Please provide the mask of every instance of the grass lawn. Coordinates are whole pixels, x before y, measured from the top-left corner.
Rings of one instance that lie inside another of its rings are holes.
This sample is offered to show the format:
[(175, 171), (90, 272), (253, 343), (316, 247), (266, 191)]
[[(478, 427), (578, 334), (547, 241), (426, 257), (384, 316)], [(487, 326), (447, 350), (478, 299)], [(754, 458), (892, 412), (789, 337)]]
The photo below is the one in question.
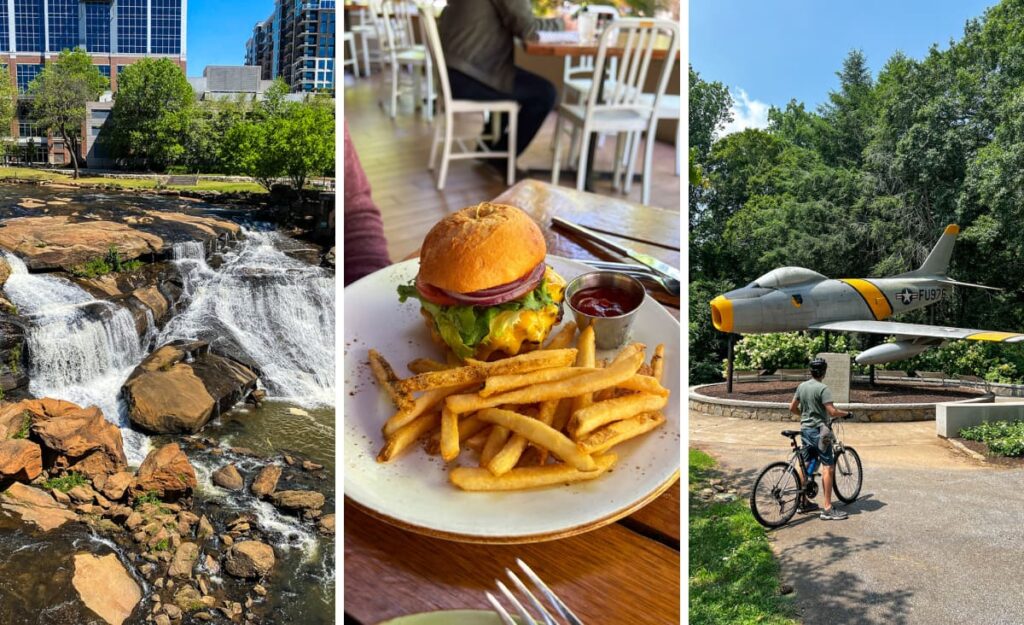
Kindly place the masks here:
[(797, 625), (790, 600), (779, 595), (778, 567), (766, 537), (765, 530), (754, 520), (746, 500), (740, 499), (727, 503), (705, 502), (697, 495), (714, 475), (715, 460), (706, 453), (691, 449), (689, 453), (690, 512), (689, 523), (689, 622), (693, 625)]
[[(65, 174), (24, 167), (0, 167), (0, 180), (9, 179), (46, 181), (72, 185), (79, 184), (101, 184), (115, 186), (125, 189), (153, 189), (157, 187), (158, 179), (164, 177), (155, 175), (151, 178), (139, 179), (130, 179), (95, 177), (84, 176), (76, 181), (71, 178), (70, 172)], [(196, 186), (184, 186), (172, 185), (163, 188), (178, 190), (200, 190), (204, 191), (265, 193), (263, 187), (254, 182), (243, 182), (200, 178)]]

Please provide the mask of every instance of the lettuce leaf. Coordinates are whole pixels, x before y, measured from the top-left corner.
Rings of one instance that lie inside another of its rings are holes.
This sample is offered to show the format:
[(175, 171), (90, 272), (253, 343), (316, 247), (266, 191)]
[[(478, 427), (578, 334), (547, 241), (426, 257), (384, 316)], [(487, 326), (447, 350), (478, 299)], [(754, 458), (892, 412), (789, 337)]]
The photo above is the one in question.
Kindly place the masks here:
[(490, 334), (492, 322), (501, 312), (526, 310), (538, 311), (556, 303), (546, 289), (546, 279), (543, 279), (538, 287), (520, 299), (494, 306), (487, 307), (454, 305), (450, 306), (442, 306), (424, 299), (416, 288), (414, 281), (398, 287), (399, 300), (404, 303), (410, 298), (417, 299), (432, 317), (439, 334), (458, 356), (463, 359), (472, 357), (478, 345)]

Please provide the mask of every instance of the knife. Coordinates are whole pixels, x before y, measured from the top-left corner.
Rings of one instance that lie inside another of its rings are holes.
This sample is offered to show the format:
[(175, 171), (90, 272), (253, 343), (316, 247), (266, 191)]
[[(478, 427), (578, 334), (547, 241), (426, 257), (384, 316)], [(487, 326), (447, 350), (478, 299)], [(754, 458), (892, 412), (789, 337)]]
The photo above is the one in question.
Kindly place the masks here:
[(585, 227), (567, 221), (558, 217), (552, 217), (552, 225), (566, 229), (586, 238), (599, 243), (619, 254), (630, 258), (652, 269), (662, 275), (675, 280), (681, 281), (681, 273), (675, 268), (653, 257), (620, 245)]

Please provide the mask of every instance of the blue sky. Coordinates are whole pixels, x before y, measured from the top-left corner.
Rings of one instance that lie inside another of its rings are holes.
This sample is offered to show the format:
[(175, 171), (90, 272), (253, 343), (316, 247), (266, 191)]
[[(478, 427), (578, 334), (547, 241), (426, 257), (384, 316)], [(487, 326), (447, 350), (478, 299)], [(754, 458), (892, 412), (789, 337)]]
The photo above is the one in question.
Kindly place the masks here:
[(251, 0), (226, 2), (215, 0), (190, 0), (188, 4), (187, 29), (187, 75), (200, 77), (206, 65), (240, 65), (244, 63), (245, 45), (256, 23), (267, 18), (274, 9), (274, 0)]
[(995, 0), (864, 0), (848, 1), (814, 0), (689, 0), (690, 63), (704, 79), (720, 81), (729, 87), (737, 104), (734, 110), (735, 123), (726, 132), (749, 126), (762, 126), (766, 120), (768, 105), (783, 106), (793, 97), (812, 108), (827, 99), (827, 93), (839, 84), (836, 75), (847, 52), (856, 47), (864, 51), (874, 76), (895, 51), (900, 50), (914, 58), (922, 58), (934, 42), (945, 48), (950, 40), (961, 38), (966, 20), (982, 15), (986, 7), (996, 4)]

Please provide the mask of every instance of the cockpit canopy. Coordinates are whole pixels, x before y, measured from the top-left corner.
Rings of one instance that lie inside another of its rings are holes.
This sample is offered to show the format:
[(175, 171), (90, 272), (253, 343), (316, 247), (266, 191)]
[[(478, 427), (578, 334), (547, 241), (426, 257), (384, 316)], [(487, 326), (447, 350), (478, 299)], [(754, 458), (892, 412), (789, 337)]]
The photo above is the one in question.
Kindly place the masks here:
[(773, 289), (796, 285), (811, 282), (815, 282), (828, 279), (825, 276), (809, 269), (798, 267), (782, 267), (773, 270), (760, 277), (748, 285), (748, 288), (760, 288)]

